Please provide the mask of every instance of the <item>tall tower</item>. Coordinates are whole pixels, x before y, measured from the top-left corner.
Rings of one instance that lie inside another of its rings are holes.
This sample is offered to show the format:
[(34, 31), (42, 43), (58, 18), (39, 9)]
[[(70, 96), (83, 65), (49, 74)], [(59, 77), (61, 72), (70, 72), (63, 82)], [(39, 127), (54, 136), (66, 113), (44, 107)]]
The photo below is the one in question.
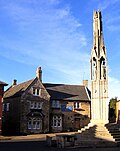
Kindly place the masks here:
[(99, 11), (94, 11), (93, 18), (93, 47), (91, 52), (91, 56), (90, 60), (91, 68), (90, 72), (91, 72), (90, 76), (91, 80), (91, 122), (94, 124), (100, 124), (98, 123), (104, 124), (108, 123), (108, 70), (106, 53), (106, 49), (104, 43), (102, 25), (102, 19), (101, 12)]

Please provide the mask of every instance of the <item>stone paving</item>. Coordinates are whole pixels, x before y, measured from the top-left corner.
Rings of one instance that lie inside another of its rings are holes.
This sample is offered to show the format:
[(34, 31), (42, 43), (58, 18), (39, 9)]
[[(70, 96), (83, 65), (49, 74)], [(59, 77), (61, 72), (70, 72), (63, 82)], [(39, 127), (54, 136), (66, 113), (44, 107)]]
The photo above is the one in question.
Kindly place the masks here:
[(46, 136), (51, 136), (51, 137), (55, 136), (59, 134), (67, 134), (72, 135), (70, 134), (75, 134), (75, 132), (67, 132), (63, 133), (55, 133), (41, 134), (37, 134), (22, 136), (0, 136), (0, 142), (10, 142), (14, 141), (12, 142), (17, 141), (30, 141), (34, 140), (39, 141), (45, 141), (46, 140)]

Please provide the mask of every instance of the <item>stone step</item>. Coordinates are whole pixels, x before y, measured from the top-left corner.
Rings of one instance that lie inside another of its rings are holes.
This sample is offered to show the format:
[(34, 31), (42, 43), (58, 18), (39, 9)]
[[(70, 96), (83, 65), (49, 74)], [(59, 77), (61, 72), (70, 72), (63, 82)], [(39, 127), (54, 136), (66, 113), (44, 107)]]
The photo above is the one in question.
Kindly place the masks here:
[(120, 138), (115, 138), (115, 141), (120, 141)]
[(112, 135), (115, 140), (115, 141), (119, 147), (120, 143), (120, 125), (116, 124), (107, 124), (106, 127), (111, 135)]
[[(115, 139), (111, 135), (108, 130), (103, 124), (101, 125), (102, 124), (98, 125), (91, 125), (91, 124), (87, 126), (86, 127), (81, 129), (77, 135), (77, 137), (76, 135), (77, 139), (76, 144), (82, 147), (83, 146), (90, 146), (99, 147), (102, 146), (100, 147), (104, 146), (102, 147), (109, 146), (107, 147), (116, 146), (117, 143), (115, 143)], [(118, 140), (119, 142), (119, 139)]]
[(120, 135), (111, 135), (115, 138), (120, 138)]

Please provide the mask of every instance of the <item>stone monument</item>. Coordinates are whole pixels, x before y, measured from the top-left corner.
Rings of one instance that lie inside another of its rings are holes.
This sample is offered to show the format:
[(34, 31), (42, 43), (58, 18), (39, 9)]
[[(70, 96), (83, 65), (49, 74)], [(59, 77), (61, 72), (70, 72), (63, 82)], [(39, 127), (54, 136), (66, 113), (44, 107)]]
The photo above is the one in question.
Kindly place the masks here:
[(91, 75), (90, 73), (91, 87), (91, 123), (94, 124), (104, 124), (108, 123), (108, 69), (106, 53), (106, 49), (104, 43), (103, 34), (102, 23), (102, 19), (101, 12), (99, 11), (94, 11), (93, 18), (93, 47), (91, 52), (90, 65), (91, 65), (90, 68)]

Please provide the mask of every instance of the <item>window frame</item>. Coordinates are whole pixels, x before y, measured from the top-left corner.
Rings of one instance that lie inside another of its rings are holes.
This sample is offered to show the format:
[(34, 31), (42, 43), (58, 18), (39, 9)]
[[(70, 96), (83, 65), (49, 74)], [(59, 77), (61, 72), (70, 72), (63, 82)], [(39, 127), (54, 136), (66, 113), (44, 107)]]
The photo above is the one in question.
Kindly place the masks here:
[(43, 102), (31, 101), (30, 102), (30, 109), (42, 109)]
[(58, 126), (58, 128), (62, 127), (62, 116), (60, 115), (53, 115), (53, 120), (52, 118), (53, 122), (53, 127), (57, 128)]
[(81, 109), (81, 102), (76, 101), (75, 103), (74, 101), (74, 109)]
[(28, 121), (28, 126), (27, 124), (28, 130), (42, 130), (42, 122), (40, 118), (29, 118)]
[(6, 110), (5, 109), (5, 104), (3, 102), (2, 107), (2, 111)]
[(41, 88), (38, 88), (32, 87), (32, 94), (35, 96), (40, 96), (41, 94)]
[[(32, 119), (30, 117), (28, 120), (28, 125), (27, 125), (29, 130), (32, 129)], [(30, 125), (30, 123), (31, 123), (31, 124)]]
[(52, 100), (52, 108), (61, 108), (60, 103), (60, 101), (58, 100)]
[(6, 103), (6, 110), (7, 112), (10, 111), (10, 103)]

